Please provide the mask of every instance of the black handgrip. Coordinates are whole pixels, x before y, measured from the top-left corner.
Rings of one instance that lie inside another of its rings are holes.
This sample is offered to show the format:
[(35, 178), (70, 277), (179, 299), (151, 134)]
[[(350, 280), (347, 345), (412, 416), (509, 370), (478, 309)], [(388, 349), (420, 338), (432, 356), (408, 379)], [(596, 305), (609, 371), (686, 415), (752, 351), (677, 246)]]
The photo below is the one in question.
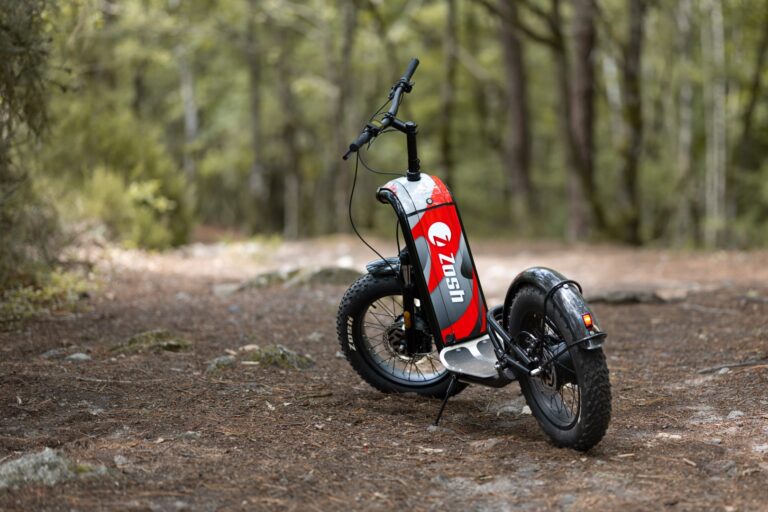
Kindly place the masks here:
[(350, 145), (347, 153), (343, 157), (344, 160), (347, 160), (350, 154), (356, 152), (363, 146), (371, 140), (374, 134), (370, 129), (366, 128)]
[(418, 58), (412, 58), (408, 65), (408, 66), (402, 79), (409, 83), (419, 64)]

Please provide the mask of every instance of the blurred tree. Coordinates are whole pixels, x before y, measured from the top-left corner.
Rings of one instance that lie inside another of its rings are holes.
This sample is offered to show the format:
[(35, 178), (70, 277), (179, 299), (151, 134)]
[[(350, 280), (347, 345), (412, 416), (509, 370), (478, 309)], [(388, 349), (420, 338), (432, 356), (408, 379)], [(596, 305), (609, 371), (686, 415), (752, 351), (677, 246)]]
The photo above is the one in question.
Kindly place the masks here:
[(27, 2), (12, 0), (0, 0), (0, 248), (0, 289), (19, 284), (30, 284), (37, 280), (38, 273), (55, 259), (56, 232), (55, 216), (49, 207), (44, 203), (30, 178), (29, 171), (19, 159), (21, 144), (33, 144), (47, 126), (47, 62), (49, 54), (49, 40), (46, 18), (49, 4), (44, 0), (31, 0)]
[(506, 120), (507, 132), (504, 137), (503, 148), (504, 161), (508, 170), (508, 183), (511, 220), (520, 225), (525, 225), (533, 213), (531, 209), (536, 203), (530, 172), (531, 134), (528, 106), (527, 79), (524, 58), (524, 47), (515, 27), (520, 25), (518, 7), (515, 2), (505, 2), (499, 8), (505, 13), (500, 22), (500, 37), (503, 56), (505, 85), (506, 85)]
[[(407, 56), (421, 57), (415, 92), (405, 102), (400, 114), (420, 125), (420, 154), (425, 170), (438, 173), (450, 183), (462, 207), (467, 225), (479, 233), (568, 238), (599, 237), (626, 243), (768, 244), (768, 158), (768, 112), (764, 87), (768, 42), (767, 0), (705, 0), (442, 0), (438, 1), (238, 0), (224, 3), (207, 0), (75, 0), (60, 3), (54, 16), (38, 15), (39, 25), (10, 20), (3, 27), (3, 39), (14, 48), (0, 66), (19, 66), (3, 96), (3, 109), (27, 97), (28, 122), (13, 117), (13, 132), (3, 131), (3, 219), (17, 218), (32, 193), (51, 197), (65, 225), (101, 226), (119, 243), (159, 248), (186, 242), (195, 222), (256, 234), (313, 235), (345, 230), (351, 168), (338, 157), (402, 71)], [(387, 208), (371, 207), (372, 193), (384, 178), (363, 172), (353, 209), (362, 227), (382, 233), (392, 230)], [(399, 134), (379, 138), (364, 157), (375, 169), (402, 172), (404, 143)], [(24, 137), (30, 133), (47, 103), (52, 124), (45, 145)], [(50, 35), (50, 75), (65, 88), (44, 89), (45, 55), (36, 51)], [(34, 11), (41, 2), (7, 3), (3, 20)], [(35, 55), (43, 67), (27, 66), (21, 55)], [(38, 68), (39, 89), (25, 77)]]
[(725, 48), (722, 6), (720, 0), (708, 0), (702, 4), (702, 8), (709, 19), (702, 24), (702, 42), (707, 78), (705, 82), (706, 104), (705, 112), (706, 116), (707, 151), (705, 181), (705, 207), (704, 242), (709, 247), (714, 247), (723, 241), (723, 232), (725, 224), (726, 145), (726, 105), (727, 81), (725, 63)]
[(606, 222), (602, 199), (596, 191), (594, 147), (595, 113), (595, 58), (597, 37), (595, 4), (593, 0), (573, 0), (573, 16), (571, 29), (573, 42), (573, 64), (569, 76), (570, 90), (571, 124), (573, 155), (576, 161), (578, 173), (569, 183), (570, 215), (569, 235), (573, 240), (587, 237), (590, 228), (589, 221), (583, 212), (582, 205), (588, 204), (598, 229), (605, 230)]
[(446, 17), (443, 41), (444, 66), (445, 72), (442, 82), (439, 134), (440, 147), (440, 166), (445, 184), (452, 189), (454, 182), (454, 152), (452, 140), (455, 106), (455, 93), (458, 55), (457, 44), (457, 5), (456, 0), (445, 0), (446, 6)]

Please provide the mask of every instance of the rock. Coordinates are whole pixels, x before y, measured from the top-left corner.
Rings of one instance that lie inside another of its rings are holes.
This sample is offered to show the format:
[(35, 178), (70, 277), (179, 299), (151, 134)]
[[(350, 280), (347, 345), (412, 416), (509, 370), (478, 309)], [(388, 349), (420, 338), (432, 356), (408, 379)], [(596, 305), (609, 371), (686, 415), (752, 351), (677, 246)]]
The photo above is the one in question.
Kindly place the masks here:
[(90, 361), (91, 357), (87, 354), (81, 352), (77, 352), (70, 355), (63, 359), (66, 361), (75, 362), (81, 362)]
[(690, 290), (683, 288), (662, 288), (657, 290), (641, 289), (631, 289), (609, 290), (600, 291), (589, 293), (586, 298), (589, 303), (627, 304), (650, 303), (668, 303), (684, 301), (687, 297)]
[(762, 444), (760, 445), (754, 445), (752, 449), (754, 452), (762, 454), (768, 453), (768, 444)]
[(585, 299), (592, 304), (598, 303), (617, 304), (626, 304), (649, 303), (663, 302), (653, 291), (647, 290), (608, 290), (589, 293)]
[(723, 368), (716, 372), (717, 375), (722, 375), (726, 374), (730, 372), (730, 369), (727, 367), (725, 367)]
[(45, 359), (61, 359), (65, 357), (68, 351), (64, 348), (55, 348), (50, 350), (49, 350), (39, 356), (42, 358)]
[(243, 352), (249, 352), (253, 351), (260, 350), (260, 346), (257, 344), (248, 344), (242, 346), (238, 348), (238, 351)]
[(114, 456), (114, 462), (116, 466), (123, 466), (129, 464), (129, 460), (124, 456), (119, 454)]
[(499, 445), (502, 441), (497, 438), (490, 438), (488, 439), (478, 440), (470, 442), (470, 446), (478, 450), (489, 450)]
[(745, 412), (737, 410), (734, 410), (730, 412), (729, 413), (726, 418), (727, 419), (731, 420), (739, 418), (744, 416)]
[(684, 301), (688, 296), (689, 290), (685, 288), (663, 288), (655, 291), (654, 293), (656, 297), (660, 301), (665, 303), (678, 302)]
[(42, 451), (25, 455), (19, 458), (0, 465), (0, 489), (15, 488), (28, 484), (40, 484), (51, 486), (64, 481), (72, 479), (80, 475), (89, 475), (104, 474), (107, 469), (103, 466), (94, 466), (87, 464), (76, 464), (48, 447)]
[(526, 405), (525, 399), (522, 395), (505, 401), (501, 403), (495, 403), (489, 406), (489, 412), (496, 412), (496, 416), (500, 416), (502, 414), (509, 414), (516, 415), (521, 414), (523, 409)]
[(286, 270), (279, 270), (262, 273), (253, 278), (242, 283), (237, 287), (236, 292), (244, 291), (252, 289), (259, 289), (285, 283), (300, 273), (300, 269), (296, 268)]
[(345, 359), (346, 357), (346, 356), (343, 352), (339, 351), (336, 351), (335, 356), (336, 358)]
[(517, 406), (512, 404), (506, 404), (501, 406), (496, 409), (496, 415), (499, 416), (502, 414), (515, 414), (521, 409)]
[(197, 431), (187, 431), (177, 436), (181, 439), (198, 439), (201, 437), (201, 433)]
[(147, 351), (161, 351), (178, 352), (186, 350), (190, 348), (190, 342), (164, 329), (158, 329), (140, 333), (131, 337), (125, 342), (111, 349), (111, 351), (119, 353), (135, 353)]
[(354, 269), (343, 267), (324, 267), (318, 269), (307, 271), (301, 271), (284, 284), (286, 287), (299, 286), (322, 285), (349, 285), (363, 275), (358, 271)]
[(577, 498), (575, 494), (565, 494), (560, 496), (558, 503), (559, 507), (563, 508), (567, 508), (575, 502)]
[(721, 476), (725, 475), (731, 477), (735, 476), (738, 471), (738, 467), (735, 461), (731, 460), (716, 459), (711, 461), (705, 462), (701, 468), (708, 474), (714, 476)]
[(15, 460), (3, 464), (0, 468), (0, 490), (30, 483), (39, 483), (50, 486), (62, 481), (69, 480), (75, 476), (69, 461), (48, 447), (41, 452), (25, 455)]
[(222, 283), (220, 284), (214, 284), (212, 287), (212, 292), (218, 297), (224, 298), (229, 296), (239, 290), (240, 283)]
[(525, 405), (521, 410), (521, 414), (524, 415), (530, 415), (533, 413), (528, 405)]
[(314, 342), (318, 342), (323, 340), (325, 336), (324, 334), (318, 331), (315, 331), (310, 334), (305, 338), (307, 341)]
[(271, 366), (284, 369), (305, 369), (314, 365), (313, 359), (308, 355), (301, 355), (281, 345), (269, 345), (262, 349), (252, 351), (247, 354), (246, 360), (259, 363), (265, 366)]
[(211, 372), (230, 367), (234, 366), (236, 362), (236, 358), (230, 355), (223, 355), (225, 356), (220, 356), (210, 361), (207, 370), (209, 372)]
[(657, 432), (656, 438), (674, 440), (679, 440), (683, 437), (679, 434), (672, 434), (663, 432), (659, 432), (658, 434)]

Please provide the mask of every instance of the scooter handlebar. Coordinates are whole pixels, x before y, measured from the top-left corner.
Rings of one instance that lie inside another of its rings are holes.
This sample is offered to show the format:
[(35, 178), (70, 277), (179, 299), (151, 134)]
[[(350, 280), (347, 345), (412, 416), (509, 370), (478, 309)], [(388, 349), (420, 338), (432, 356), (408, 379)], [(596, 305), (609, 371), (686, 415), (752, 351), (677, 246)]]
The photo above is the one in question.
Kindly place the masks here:
[(404, 75), (403, 74), (402, 79), (406, 82), (410, 82), (410, 81), (416, 70), (419, 64), (419, 58), (412, 58), (408, 65)]
[(392, 103), (389, 109), (386, 113), (379, 130), (374, 130), (368, 125), (363, 131), (350, 145), (348, 151), (343, 155), (343, 159), (347, 160), (351, 154), (357, 151), (371, 140), (378, 135), (378, 133), (389, 125), (396, 116), (401, 102), (403, 93), (410, 92), (412, 87), (411, 80), (419, 64), (418, 58), (412, 58), (407, 67), (405, 72), (398, 82), (393, 87), (390, 96)]

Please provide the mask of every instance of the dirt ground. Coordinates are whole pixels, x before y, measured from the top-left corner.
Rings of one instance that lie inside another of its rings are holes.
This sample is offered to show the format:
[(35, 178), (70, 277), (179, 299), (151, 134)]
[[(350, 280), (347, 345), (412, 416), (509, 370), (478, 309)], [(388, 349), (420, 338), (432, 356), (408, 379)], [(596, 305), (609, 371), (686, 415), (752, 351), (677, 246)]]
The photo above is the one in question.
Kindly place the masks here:
[[(106, 474), (80, 477), (51, 486), (30, 485), (0, 490), (0, 509), (7, 510), (573, 510), (768, 510), (768, 361), (721, 369), (711, 367), (768, 358), (768, 253), (706, 253), (576, 247), (541, 244), (531, 247), (488, 242), (475, 244), (474, 251), (489, 302), (501, 300), (507, 283), (522, 269), (535, 263), (553, 267), (582, 282), (588, 292), (666, 289), (678, 300), (666, 303), (594, 305), (594, 309), (609, 337), (605, 346), (613, 388), (613, 420), (603, 442), (586, 454), (551, 446), (532, 417), (521, 412), (524, 403), (516, 383), (500, 390), (471, 387), (450, 401), (439, 429), (429, 429), (440, 402), (407, 395), (383, 395), (364, 384), (337, 352), (334, 317), (345, 286), (273, 287), (229, 293), (226, 287), (269, 269), (334, 264), (359, 267), (372, 257), (352, 239), (336, 238), (312, 243), (199, 245), (159, 255), (113, 249), (99, 254), (98, 287), (82, 313), (47, 314), (0, 333), (0, 464), (51, 446), (74, 461), (107, 467)], [(316, 365), (303, 371), (242, 364), (207, 373), (210, 360), (250, 344), (278, 343), (314, 358)], [(137, 333), (162, 328), (192, 341), (191, 351), (120, 355), (110, 350)], [(58, 347), (65, 354), (86, 352), (92, 359), (79, 362), (40, 356)]]

